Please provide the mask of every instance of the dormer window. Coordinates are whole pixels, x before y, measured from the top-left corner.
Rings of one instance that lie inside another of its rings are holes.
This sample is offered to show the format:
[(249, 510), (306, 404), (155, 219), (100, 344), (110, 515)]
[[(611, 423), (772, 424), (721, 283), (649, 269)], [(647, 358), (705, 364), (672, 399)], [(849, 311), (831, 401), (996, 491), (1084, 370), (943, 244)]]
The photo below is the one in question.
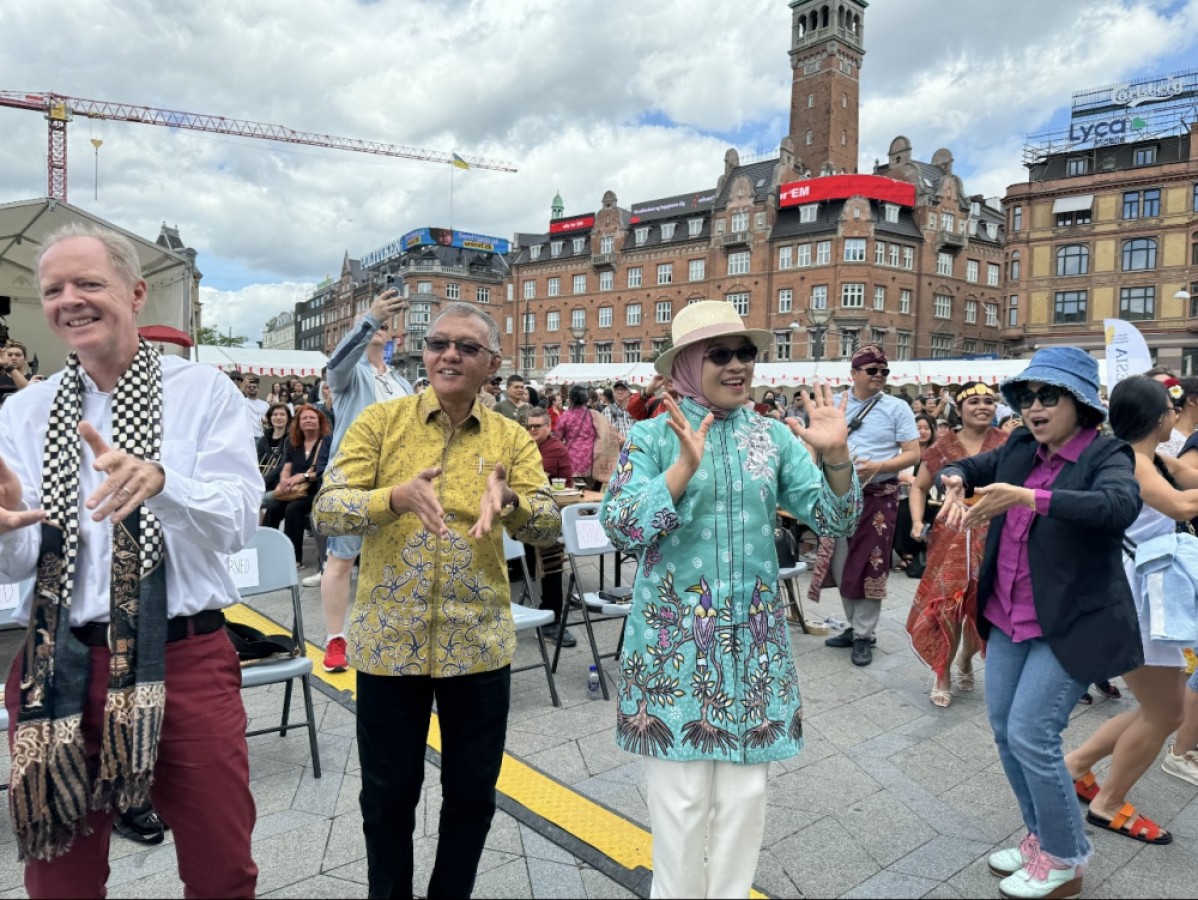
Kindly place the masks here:
[(887, 203), (884, 208), (884, 217), (886, 222), (895, 223), (899, 222), (899, 205)]
[(989, 240), (997, 240), (998, 231), (998, 227), (996, 223), (991, 222), (986, 224), (986, 232)]
[(799, 207), (800, 218), (800, 222), (807, 223), (811, 223), (817, 221), (818, 204), (806, 204)]
[(635, 231), (635, 243), (638, 245), (644, 244), (648, 237), (649, 227), (638, 227)]
[(688, 236), (693, 237), (697, 236), (701, 233), (703, 222), (703, 220), (698, 218), (688, 220)]
[(556, 257), (560, 256), (563, 245), (563, 241), (553, 241), (551, 244), (551, 256)]
[(671, 223), (664, 223), (661, 227), (661, 238), (664, 242), (672, 239), (675, 231), (676, 223), (669, 222)]
[(582, 253), (585, 245), (585, 238), (575, 237), (572, 242), (573, 253), (578, 254)]
[(529, 248), (530, 258), (532, 260), (539, 259), (542, 247), (539, 245), (533, 245)]

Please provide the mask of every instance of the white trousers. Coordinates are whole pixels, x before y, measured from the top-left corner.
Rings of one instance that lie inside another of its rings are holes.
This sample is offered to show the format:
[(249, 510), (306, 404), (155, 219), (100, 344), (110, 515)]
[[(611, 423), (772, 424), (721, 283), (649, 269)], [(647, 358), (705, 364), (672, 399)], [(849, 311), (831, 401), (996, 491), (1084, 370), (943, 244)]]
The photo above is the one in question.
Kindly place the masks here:
[(752, 886), (764, 831), (768, 764), (744, 765), (711, 761), (680, 762), (643, 757), (653, 838), (653, 870), (651, 898), (747, 898)]

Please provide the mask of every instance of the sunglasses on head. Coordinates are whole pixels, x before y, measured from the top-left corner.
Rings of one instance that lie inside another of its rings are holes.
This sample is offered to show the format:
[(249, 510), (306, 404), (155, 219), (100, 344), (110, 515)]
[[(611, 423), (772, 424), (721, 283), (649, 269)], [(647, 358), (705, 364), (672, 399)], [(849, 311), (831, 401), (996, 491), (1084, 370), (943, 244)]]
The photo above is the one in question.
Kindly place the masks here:
[(1043, 408), (1056, 407), (1065, 389), (1051, 385), (1045, 385), (1035, 392), (1025, 388), (1016, 391), (1014, 399), (1020, 409), (1029, 409), (1038, 400)]
[(445, 352), (452, 344), (458, 352), (467, 357), (476, 357), (482, 352), (492, 352), (480, 344), (470, 341), (460, 341), (437, 337), (426, 337), (423, 342), (426, 349), (435, 353)]
[(744, 344), (737, 348), (723, 347), (717, 347), (710, 350), (703, 357), (718, 366), (728, 365), (734, 356), (741, 364), (747, 364), (756, 361), (758, 354), (758, 348), (752, 344)]
[(859, 370), (864, 372), (871, 377), (875, 377), (879, 375), (886, 376), (890, 374), (891, 370), (886, 367), (871, 366)]

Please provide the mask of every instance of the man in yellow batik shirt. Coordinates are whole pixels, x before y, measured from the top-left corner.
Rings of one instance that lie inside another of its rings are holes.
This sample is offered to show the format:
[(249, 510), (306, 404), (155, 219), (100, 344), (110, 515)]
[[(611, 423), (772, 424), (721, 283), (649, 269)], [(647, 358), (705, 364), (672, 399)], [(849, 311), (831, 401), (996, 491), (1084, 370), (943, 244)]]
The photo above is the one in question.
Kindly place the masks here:
[(561, 530), (560, 512), (552, 497), (535, 443), (519, 424), (483, 407), (478, 390), (500, 368), (499, 328), (490, 317), (469, 304), (451, 303), (433, 320), (422, 356), (431, 384), (423, 393), (366, 407), (344, 436), (314, 504), (315, 527), (324, 535), (364, 535), (357, 591), (348, 633), (350, 663), (357, 672), (357, 732), (362, 782), (361, 801), (371, 897), (412, 897), (414, 822), (424, 774), (424, 757), (432, 704), (436, 700), (442, 739), (442, 803), (439, 844), (427, 896), (469, 897), (495, 807), (495, 788), (504, 748), (510, 693), (510, 666), (516, 642), (502, 541), (504, 527), (516, 540), (540, 546), (553, 545)]

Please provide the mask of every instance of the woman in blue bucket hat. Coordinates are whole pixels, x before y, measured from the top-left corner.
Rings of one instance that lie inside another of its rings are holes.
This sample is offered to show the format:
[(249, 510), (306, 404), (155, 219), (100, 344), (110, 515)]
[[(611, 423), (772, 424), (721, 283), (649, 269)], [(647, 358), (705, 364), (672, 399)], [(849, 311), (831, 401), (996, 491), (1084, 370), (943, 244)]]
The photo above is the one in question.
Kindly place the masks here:
[(1107, 412), (1100, 398), (1097, 362), (1087, 353), (1071, 346), (1039, 349), (1024, 372), (1000, 385), (1003, 397), (1025, 422), (1001, 448), (952, 464), (941, 471), (949, 527), (970, 527), (991, 521), (978, 587), (978, 629), (987, 642), (986, 693), (988, 712), (1004, 771), (1019, 803), (1028, 834), (1018, 847), (995, 852), (989, 859), (989, 870), (1001, 877), (1000, 896), (1011, 898), (1073, 897), (1081, 891), (1083, 866), (1092, 854), (1060, 743), (1069, 715), (1089, 684), (1133, 670), (1144, 662), (1135, 605), (1122, 567), (1122, 537), (1142, 508), (1131, 449), (1123, 442), (1098, 432)]

